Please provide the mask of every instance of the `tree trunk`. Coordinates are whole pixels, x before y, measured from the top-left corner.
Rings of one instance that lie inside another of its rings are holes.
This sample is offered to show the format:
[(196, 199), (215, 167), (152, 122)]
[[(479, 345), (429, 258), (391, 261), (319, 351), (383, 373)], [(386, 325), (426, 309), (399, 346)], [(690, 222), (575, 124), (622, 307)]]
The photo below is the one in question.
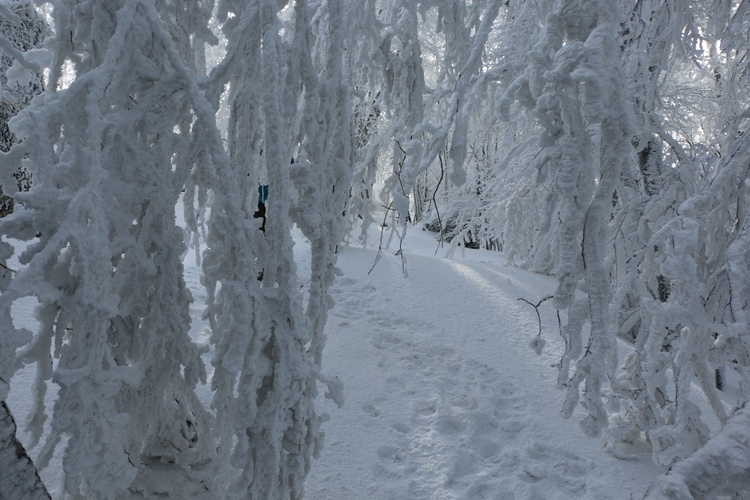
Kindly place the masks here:
[(51, 498), (42, 482), (34, 465), (23, 446), (16, 437), (16, 424), (5, 401), (1, 401), (0, 406), (0, 499), (26, 500), (37, 499), (47, 499)]

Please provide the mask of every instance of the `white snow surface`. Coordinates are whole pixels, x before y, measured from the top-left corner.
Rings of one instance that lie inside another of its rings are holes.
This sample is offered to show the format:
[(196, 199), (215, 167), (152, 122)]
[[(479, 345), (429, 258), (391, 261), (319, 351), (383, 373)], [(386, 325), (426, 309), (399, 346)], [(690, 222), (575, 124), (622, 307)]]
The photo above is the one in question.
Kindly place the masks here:
[(641, 497), (658, 472), (646, 449), (632, 450), (639, 459), (620, 460), (607, 453), (599, 440), (585, 437), (577, 424), (582, 412), (565, 421), (560, 415), (564, 393), (555, 389), (557, 361), (563, 346), (557, 331), (557, 320), (550, 301), (541, 306), (544, 339), (548, 341), (540, 357), (528, 345), (539, 330), (534, 308), (518, 299), (523, 298), (535, 303), (553, 292), (557, 281), (507, 266), (500, 253), (477, 250), (457, 251), (451, 259), (435, 257), (436, 242), (432, 233), (411, 230), (405, 244), (407, 279), (402, 274), (401, 259), (388, 250), (369, 276), (376, 250), (350, 247), (340, 249), (338, 266), (343, 273), (331, 291), (337, 303), (329, 319), (323, 370), (345, 382), (346, 405), (340, 410), (329, 402), (318, 402), (318, 410), (329, 412), (331, 420), (325, 424), (326, 444), (307, 481), (307, 499), (624, 499)]
[[(337, 302), (328, 319), (323, 371), (343, 381), (346, 401), (342, 409), (320, 395), (317, 402), (318, 411), (331, 416), (324, 425), (325, 445), (306, 482), (306, 498), (315, 500), (384, 499), (640, 499), (660, 470), (651, 462), (648, 448), (628, 450), (639, 458), (621, 461), (605, 451), (601, 441), (584, 436), (577, 423), (584, 413), (577, 410), (569, 421), (560, 416), (564, 393), (555, 389), (558, 359), (563, 349), (551, 300), (540, 306), (545, 344), (541, 357), (529, 346), (539, 330), (534, 308), (518, 299), (523, 298), (535, 303), (555, 290), (555, 280), (507, 266), (501, 253), (460, 249), (449, 259), (444, 247), (437, 252), (434, 234), (412, 229), (404, 245), (408, 277), (404, 277), (401, 258), (391, 249), (384, 249), (381, 260), (368, 276), (378, 250), (371, 247), (340, 246), (337, 266), (342, 273), (330, 293)], [(201, 344), (208, 343), (208, 333), (201, 317), (205, 295), (193, 252), (187, 253), (185, 277), (196, 301), (191, 307), (193, 340)], [(14, 376), (8, 401), (19, 425), (19, 437), (24, 441), (23, 423), (29, 404), (33, 375), (27, 369)], [(299, 231), (295, 235), (301, 289), (308, 287), (305, 271), (310, 259), (307, 243)], [(59, 456), (40, 474), (54, 498), (60, 483)], [(211, 393), (208, 386), (199, 388), (199, 393), (208, 407)], [(16, 317), (30, 320), (32, 303), (26, 311), (17, 311)], [(210, 376), (212, 352), (204, 355)], [(29, 452), (33, 459), (40, 452), (39, 447)]]

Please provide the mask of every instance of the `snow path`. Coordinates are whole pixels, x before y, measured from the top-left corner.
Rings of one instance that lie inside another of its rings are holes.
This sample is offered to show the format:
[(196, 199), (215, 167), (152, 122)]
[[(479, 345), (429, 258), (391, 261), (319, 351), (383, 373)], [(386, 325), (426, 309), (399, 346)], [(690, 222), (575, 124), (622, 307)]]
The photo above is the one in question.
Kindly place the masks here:
[(559, 415), (563, 394), (554, 389), (556, 356), (549, 352), (560, 348), (550, 306), (543, 317), (548, 348), (540, 358), (527, 345), (539, 329), (533, 307), (518, 301), (519, 296), (536, 302), (555, 288), (552, 280), (489, 262), (456, 261), (407, 254), (408, 279), (403, 278), (400, 259), (386, 254), (370, 276), (365, 275), (376, 255), (370, 250), (345, 248), (338, 261), (345, 277), (339, 278), (331, 293), (337, 302), (329, 320), (324, 370), (344, 380), (347, 403), (340, 411), (327, 402), (318, 403), (321, 410), (329, 412), (332, 420), (325, 424), (326, 445), (307, 482), (307, 499), (484, 499), (570, 499), (639, 498), (657, 472), (646, 456), (637, 461), (618, 461), (603, 451), (599, 441), (584, 437), (574, 419), (565, 422)]
[[(331, 420), (325, 423), (326, 445), (307, 479), (308, 500), (572, 499), (639, 499), (658, 472), (644, 449), (639, 460), (621, 461), (604, 452), (599, 440), (586, 438), (577, 426), (578, 415), (566, 421), (559, 416), (563, 394), (554, 388), (560, 343), (553, 308), (547, 303), (541, 307), (544, 337), (548, 344), (540, 357), (527, 346), (539, 330), (533, 308), (517, 299), (522, 297), (535, 302), (554, 291), (555, 281), (503, 265), (501, 254), (473, 250), (452, 259), (433, 258), (434, 241), (429, 234), (413, 231), (406, 243), (408, 279), (403, 277), (400, 260), (387, 250), (371, 275), (367, 275), (376, 255), (373, 249), (343, 248), (337, 265), (344, 273), (330, 290), (338, 305), (330, 312), (323, 371), (344, 381), (346, 404), (341, 410), (321, 396), (316, 403), (320, 412), (329, 413)], [(191, 252), (186, 256), (185, 279), (196, 301), (191, 306), (193, 340), (206, 344), (209, 336), (202, 315), (206, 294), (200, 283), (200, 271)], [(30, 408), (31, 368), (15, 375), (9, 402), (20, 424)], [(41, 474), (51, 492), (59, 488), (61, 458), (59, 448), (50, 466)], [(304, 292), (307, 280), (303, 273), (311, 258), (303, 237), (296, 232), (296, 251)], [(33, 299), (20, 304), (13, 318), (33, 326)], [(204, 405), (211, 404), (210, 385), (197, 388)], [(51, 406), (56, 391), (54, 384), (46, 399)], [(212, 370), (209, 352), (205, 357), (209, 378)], [(30, 452), (36, 458), (40, 446)], [(21, 430), (22, 441), (29, 436)]]

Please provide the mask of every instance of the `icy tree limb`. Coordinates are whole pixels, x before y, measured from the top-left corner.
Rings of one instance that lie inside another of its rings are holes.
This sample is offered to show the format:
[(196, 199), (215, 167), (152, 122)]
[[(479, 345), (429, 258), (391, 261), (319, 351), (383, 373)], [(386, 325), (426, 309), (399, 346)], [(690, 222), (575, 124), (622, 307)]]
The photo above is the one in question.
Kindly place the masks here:
[(542, 326), (539, 308), (544, 301), (554, 298), (550, 295), (541, 299), (535, 304), (528, 300), (524, 298), (517, 299), (526, 303), (534, 307), (537, 316), (539, 329), (538, 333), (534, 339), (530, 342), (530, 347), (535, 350), (536, 354), (540, 355), (545, 344), (545, 341), (541, 338), (542, 330)]
[(695, 453), (673, 466), (665, 475), (658, 478), (651, 484), (644, 498), (649, 500), (668, 499), (714, 498), (718, 494), (731, 495), (735, 494), (740, 495), (750, 493), (750, 409), (747, 400), (730, 419), (724, 428)]

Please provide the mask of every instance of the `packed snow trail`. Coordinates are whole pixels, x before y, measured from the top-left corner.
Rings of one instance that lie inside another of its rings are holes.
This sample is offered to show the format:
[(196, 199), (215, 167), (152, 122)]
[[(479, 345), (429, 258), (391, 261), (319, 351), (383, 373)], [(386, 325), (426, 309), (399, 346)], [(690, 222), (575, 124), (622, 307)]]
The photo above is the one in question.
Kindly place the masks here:
[[(539, 330), (534, 308), (517, 300), (522, 297), (535, 302), (555, 289), (555, 281), (491, 262), (407, 255), (408, 278), (403, 277), (400, 258), (386, 254), (369, 277), (367, 273), (376, 254), (370, 249), (344, 248), (338, 262), (344, 274), (331, 291), (337, 303), (329, 320), (323, 370), (344, 380), (347, 401), (343, 410), (319, 401), (321, 411), (329, 411), (332, 420), (325, 425), (326, 445), (307, 482), (307, 499), (570, 499), (639, 498), (658, 471), (649, 461), (648, 450), (641, 450), (641, 460), (620, 461), (607, 454), (598, 440), (586, 438), (577, 426), (576, 414), (569, 422), (559, 416), (563, 394), (554, 389), (560, 345), (553, 308), (541, 309), (547, 347), (539, 358), (528, 345)], [(471, 257), (502, 261), (501, 255), (475, 251)]]

